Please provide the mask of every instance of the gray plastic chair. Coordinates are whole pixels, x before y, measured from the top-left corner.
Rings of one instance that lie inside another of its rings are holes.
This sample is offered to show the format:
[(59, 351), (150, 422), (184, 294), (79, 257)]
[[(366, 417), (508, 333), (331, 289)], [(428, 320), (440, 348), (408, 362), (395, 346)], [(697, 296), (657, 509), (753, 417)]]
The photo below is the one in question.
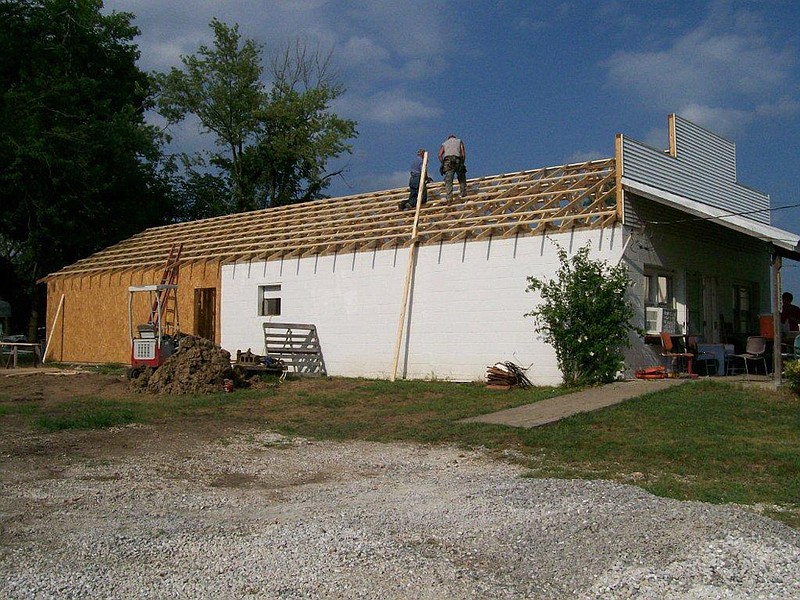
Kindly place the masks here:
[(749, 361), (759, 361), (763, 362), (764, 368), (764, 373), (767, 374), (767, 367), (765, 354), (766, 348), (766, 338), (761, 336), (749, 336), (747, 340), (745, 352), (738, 354), (732, 354), (728, 357), (730, 361), (728, 365), (727, 374), (732, 375), (736, 373), (735, 359), (741, 359), (744, 364), (744, 370), (746, 374), (746, 378), (749, 379)]

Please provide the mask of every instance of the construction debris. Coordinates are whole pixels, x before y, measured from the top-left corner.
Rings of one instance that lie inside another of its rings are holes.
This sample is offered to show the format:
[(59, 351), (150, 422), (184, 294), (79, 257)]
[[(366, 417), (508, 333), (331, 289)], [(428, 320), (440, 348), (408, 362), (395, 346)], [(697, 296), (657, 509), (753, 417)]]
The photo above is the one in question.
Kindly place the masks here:
[(180, 340), (178, 350), (156, 369), (147, 368), (140, 376), (131, 381), (132, 388), (138, 391), (156, 394), (201, 394), (225, 391), (225, 380), (232, 380), (234, 388), (245, 384), (234, 372), (231, 366), (230, 353), (206, 339), (192, 336), (183, 336)]
[(487, 367), (487, 383), (486, 387), (490, 389), (507, 390), (513, 387), (527, 388), (533, 385), (523, 372), (527, 370), (511, 362), (499, 362)]
[(267, 355), (259, 355), (255, 354), (249, 349), (245, 352), (237, 350), (236, 362), (233, 365), (234, 371), (239, 377), (250, 380), (262, 373), (279, 376), (279, 381), (284, 381), (289, 368), (284, 361)]

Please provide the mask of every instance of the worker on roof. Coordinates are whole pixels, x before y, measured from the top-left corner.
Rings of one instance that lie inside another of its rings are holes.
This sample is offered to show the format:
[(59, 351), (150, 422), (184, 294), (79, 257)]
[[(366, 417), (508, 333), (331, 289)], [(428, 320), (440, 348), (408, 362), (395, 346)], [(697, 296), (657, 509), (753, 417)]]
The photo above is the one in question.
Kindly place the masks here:
[[(425, 149), (419, 149), (412, 164), (410, 169), (409, 190), (409, 196), (407, 200), (401, 202), (399, 206), (400, 211), (408, 208), (415, 208), (419, 192), (419, 187), (422, 180), (421, 174)], [(421, 201), (424, 205), (427, 201), (427, 183), (431, 182), (432, 178), (428, 175), (426, 166), (425, 180), (424, 181)]]
[(462, 199), (466, 194), (466, 169), (465, 162), (466, 158), (464, 142), (451, 133), (442, 144), (439, 151), (438, 156), (441, 163), (440, 172), (445, 177), (445, 183), (446, 197), (447, 201), (452, 201), (452, 189), (454, 176), (457, 177), (460, 187), (460, 192)]

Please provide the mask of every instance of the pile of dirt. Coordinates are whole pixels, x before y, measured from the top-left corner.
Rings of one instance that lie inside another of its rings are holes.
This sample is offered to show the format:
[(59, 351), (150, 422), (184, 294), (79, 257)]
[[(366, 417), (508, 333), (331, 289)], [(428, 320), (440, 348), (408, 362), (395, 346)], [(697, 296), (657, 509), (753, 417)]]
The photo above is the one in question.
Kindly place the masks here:
[(133, 390), (156, 394), (199, 394), (219, 392), (223, 390), (227, 379), (234, 385), (237, 378), (231, 366), (230, 353), (206, 339), (192, 336), (185, 336), (180, 339), (179, 349), (156, 370), (147, 369), (137, 378), (132, 381)]

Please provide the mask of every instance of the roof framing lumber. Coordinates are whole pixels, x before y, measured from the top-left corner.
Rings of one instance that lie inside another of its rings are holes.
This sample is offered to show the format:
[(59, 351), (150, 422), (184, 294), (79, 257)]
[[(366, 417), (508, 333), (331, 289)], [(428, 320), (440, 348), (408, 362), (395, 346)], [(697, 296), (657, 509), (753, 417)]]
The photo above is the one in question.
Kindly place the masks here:
[[(184, 243), (181, 263), (208, 262), (232, 263), (241, 261), (268, 260), (392, 248), (412, 244), (413, 211), (399, 211), (398, 202), (407, 198), (407, 187), (322, 200), (151, 228), (49, 275), (45, 279), (129, 272), (145, 269), (159, 269), (172, 244)], [(468, 239), (484, 239), (494, 235), (504, 238), (516, 235), (537, 235), (546, 230), (563, 230), (576, 227), (594, 228), (612, 226), (617, 220), (618, 175), (614, 158), (468, 179), (466, 198), (447, 203), (442, 182), (429, 185), (428, 203), (421, 209), (417, 235), (420, 243), (445, 243)]]

